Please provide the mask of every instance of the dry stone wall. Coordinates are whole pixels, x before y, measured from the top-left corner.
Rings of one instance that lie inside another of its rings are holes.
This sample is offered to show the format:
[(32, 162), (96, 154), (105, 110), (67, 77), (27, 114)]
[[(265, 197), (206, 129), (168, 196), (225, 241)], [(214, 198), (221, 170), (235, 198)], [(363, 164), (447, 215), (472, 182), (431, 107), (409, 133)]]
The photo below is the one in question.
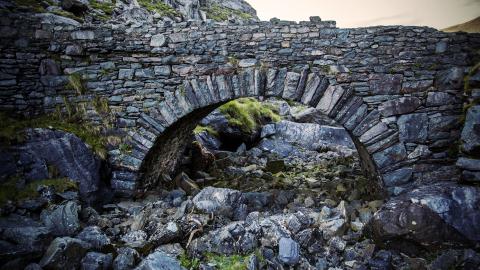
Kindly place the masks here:
[[(109, 161), (113, 169), (111, 185), (118, 193), (127, 194), (153, 186), (162, 174), (171, 172), (188, 133), (202, 116), (228, 100), (246, 96), (274, 96), (298, 101), (317, 108), (344, 126), (352, 135), (371, 175), (380, 179), (391, 194), (396, 195), (414, 186), (439, 181), (457, 181), (460, 175), (452, 149), (460, 139), (464, 77), (474, 62), (475, 53), (480, 47), (480, 35), (459, 33), (447, 34), (430, 28), (397, 26), (345, 29), (336, 28), (335, 23), (314, 17), (308, 22), (261, 22), (249, 24), (209, 24), (198, 22), (147, 24), (133, 27), (119, 24), (81, 25), (71, 20), (53, 15), (1, 14), (0, 95), (0, 110), (26, 115), (33, 115), (52, 112), (58, 107), (65, 108), (66, 104), (83, 105), (87, 118), (101, 126), (101, 117), (91, 104), (93, 99), (105, 100), (114, 116), (113, 129), (128, 140), (133, 150), (127, 152), (112, 148), (109, 153)], [(80, 77), (85, 89), (79, 91), (68, 87), (70, 79)]]

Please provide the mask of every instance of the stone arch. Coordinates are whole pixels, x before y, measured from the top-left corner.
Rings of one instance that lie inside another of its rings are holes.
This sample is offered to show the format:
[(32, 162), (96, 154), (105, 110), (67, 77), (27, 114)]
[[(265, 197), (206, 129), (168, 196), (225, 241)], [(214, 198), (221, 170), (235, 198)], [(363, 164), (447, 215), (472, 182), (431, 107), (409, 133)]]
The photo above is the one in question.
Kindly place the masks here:
[[(237, 70), (233, 73), (208, 75), (187, 77), (174, 91), (165, 94), (165, 99), (155, 108), (146, 113), (141, 114), (135, 131), (129, 131), (134, 150), (128, 155), (114, 162), (116, 169), (113, 173), (112, 186), (116, 191), (140, 189), (147, 189), (155, 184), (163, 173), (170, 174), (176, 166), (176, 163), (197, 123), (217, 107), (231, 100), (243, 97), (275, 97), (296, 101), (315, 108), (340, 124), (350, 133), (359, 153), (363, 169), (381, 189), (390, 171), (395, 170), (402, 172), (399, 168), (407, 157), (404, 145), (399, 142), (399, 132), (382, 121), (378, 108), (370, 107), (351, 89), (337, 84), (334, 77), (318, 72), (310, 72), (307, 68), (298, 73), (284, 68), (276, 68), (250, 67)], [(406, 171), (406, 176), (411, 177), (411, 172)]]

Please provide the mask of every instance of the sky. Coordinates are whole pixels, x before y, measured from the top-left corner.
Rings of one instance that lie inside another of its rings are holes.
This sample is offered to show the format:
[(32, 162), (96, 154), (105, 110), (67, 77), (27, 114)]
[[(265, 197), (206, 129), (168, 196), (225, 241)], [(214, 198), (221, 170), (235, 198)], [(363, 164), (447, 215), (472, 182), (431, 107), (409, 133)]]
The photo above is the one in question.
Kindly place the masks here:
[(284, 20), (303, 21), (308, 20), (310, 16), (319, 16), (324, 20), (333, 20), (337, 21), (337, 27), (341, 27), (346, 28), (379, 25), (405, 25), (428, 26), (440, 29), (468, 21), (480, 16), (480, 0), (245, 0), (257, 10), (257, 14), (261, 20), (268, 20), (273, 17), (276, 17)]

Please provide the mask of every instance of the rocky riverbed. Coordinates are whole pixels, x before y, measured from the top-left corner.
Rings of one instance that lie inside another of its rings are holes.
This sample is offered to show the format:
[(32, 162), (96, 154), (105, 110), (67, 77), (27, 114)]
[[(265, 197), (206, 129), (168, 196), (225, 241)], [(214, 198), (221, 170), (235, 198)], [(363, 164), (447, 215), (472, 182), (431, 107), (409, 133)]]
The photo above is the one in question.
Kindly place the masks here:
[[(30, 177), (27, 181), (30, 193), (24, 192), (3, 202), (0, 221), (0, 262), (4, 269), (273, 269), (477, 269), (480, 265), (478, 226), (480, 198), (478, 188), (442, 183), (417, 189), (387, 202), (372, 180), (362, 174), (358, 153), (345, 131), (317, 114), (311, 109), (277, 100), (271, 100), (261, 103), (250, 98), (230, 103), (216, 110), (201, 122), (192, 135), (192, 143), (185, 151), (182, 164), (175, 177), (164, 177), (158, 188), (151, 190), (132, 200), (110, 198), (101, 174), (106, 168), (78, 137), (64, 132), (41, 129), (27, 131), (26, 141), (10, 148), (11, 155), (3, 155), (7, 169), (21, 171)], [(37, 179), (48, 178), (53, 174), (71, 179), (43, 181)], [(263, 113), (253, 115), (249, 108)], [(53, 172), (53, 163), (61, 169)]]

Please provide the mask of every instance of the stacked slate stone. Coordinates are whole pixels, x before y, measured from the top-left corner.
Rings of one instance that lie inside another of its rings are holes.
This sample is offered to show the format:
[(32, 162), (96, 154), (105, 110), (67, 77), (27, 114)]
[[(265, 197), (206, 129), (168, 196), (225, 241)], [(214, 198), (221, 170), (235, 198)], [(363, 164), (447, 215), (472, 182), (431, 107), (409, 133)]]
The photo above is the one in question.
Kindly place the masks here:
[[(109, 160), (113, 169), (112, 187), (119, 193), (132, 194), (136, 189), (149, 186), (150, 179), (158, 179), (161, 170), (175, 167), (177, 154), (185, 143), (170, 143), (163, 154), (169, 160), (162, 160), (159, 154), (149, 154), (151, 149), (160, 149), (162, 143), (171, 142), (165, 131), (181, 119), (186, 130), (197, 120), (192, 115), (230, 99), (246, 96), (274, 96), (295, 100), (320, 109), (348, 129), (366, 151), (363, 159), (371, 159), (370, 170), (381, 176), (390, 194), (399, 194), (417, 185), (444, 180), (454, 181), (459, 178), (455, 156), (450, 155), (450, 148), (460, 137), (462, 110), (463, 77), (472, 64), (473, 48), (479, 48), (480, 40), (477, 34), (456, 33), (450, 34), (423, 27), (392, 26), (351, 29), (337, 29), (334, 22), (316, 19), (298, 23), (275, 20), (271, 22), (253, 22), (249, 24), (207, 23), (199, 21), (134, 25), (117, 23), (81, 25), (74, 21), (54, 15), (22, 16), (2, 13), (1, 63), (2, 67), (0, 109), (26, 115), (53, 112), (58, 106), (66, 108), (65, 100), (74, 105), (86, 104), (96, 96), (106, 99), (115, 118), (113, 131), (130, 140), (132, 151), (124, 153), (118, 149), (110, 149)], [(66, 86), (73, 73), (81, 75), (85, 89), (81, 94)], [(102, 122), (92, 106), (86, 106), (86, 116), (101, 126)], [(157, 164), (158, 170), (144, 176), (144, 167)]]

